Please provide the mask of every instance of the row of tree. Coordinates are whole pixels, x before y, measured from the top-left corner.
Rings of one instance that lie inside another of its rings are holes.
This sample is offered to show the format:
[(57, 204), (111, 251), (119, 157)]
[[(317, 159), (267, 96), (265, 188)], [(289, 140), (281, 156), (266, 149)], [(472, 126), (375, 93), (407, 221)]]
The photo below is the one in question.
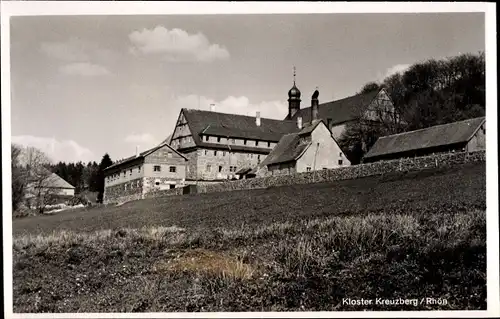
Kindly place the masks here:
[(345, 149), (353, 164), (359, 163), (362, 157), (376, 141), (381, 136), (453, 122), (485, 115), (485, 56), (483, 51), (477, 54), (464, 54), (454, 57), (438, 60), (432, 59), (411, 65), (406, 71), (389, 76), (381, 82), (369, 82), (357, 93), (365, 93), (383, 88), (387, 91), (394, 105), (396, 117), (384, 120), (381, 126), (361, 121), (348, 124), (344, 133), (339, 139), (340, 146)]
[(60, 162), (56, 164), (52, 163), (48, 156), (38, 149), (31, 147), (24, 147), (12, 144), (11, 149), (12, 191), (12, 205), (13, 211), (18, 210), (23, 201), (30, 198), (30, 207), (33, 203), (39, 212), (43, 213), (45, 206), (50, 203), (59, 195), (57, 191), (50, 187), (53, 172), (75, 187), (75, 196), (85, 191), (94, 192), (98, 192), (97, 202), (102, 202), (104, 191), (104, 169), (114, 164), (108, 154), (104, 155), (100, 163), (90, 162), (86, 164), (82, 162), (72, 163)]

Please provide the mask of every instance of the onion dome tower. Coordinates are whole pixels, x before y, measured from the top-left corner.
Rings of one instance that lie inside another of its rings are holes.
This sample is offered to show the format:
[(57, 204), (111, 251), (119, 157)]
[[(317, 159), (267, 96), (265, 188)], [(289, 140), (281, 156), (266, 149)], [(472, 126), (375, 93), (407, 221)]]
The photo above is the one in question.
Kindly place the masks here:
[(288, 95), (289, 110), (288, 117), (290, 120), (300, 111), (301, 93), (299, 89), (297, 87), (295, 81), (296, 73), (295, 66), (293, 69), (293, 87), (289, 90)]

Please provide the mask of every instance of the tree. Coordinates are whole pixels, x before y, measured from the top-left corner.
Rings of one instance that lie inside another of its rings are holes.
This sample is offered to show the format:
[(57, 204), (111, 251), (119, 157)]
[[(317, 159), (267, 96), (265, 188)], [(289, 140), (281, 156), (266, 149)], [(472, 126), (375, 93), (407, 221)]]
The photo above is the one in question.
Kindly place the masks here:
[(105, 177), (104, 170), (108, 167), (112, 165), (113, 163), (109, 155), (106, 153), (103, 157), (99, 165), (98, 176), (98, 196), (97, 201), (100, 203), (104, 202), (103, 201), (104, 192), (105, 186)]
[(54, 203), (55, 199), (58, 194), (55, 188), (51, 187), (55, 178), (53, 174), (50, 170), (50, 159), (41, 151), (33, 147), (27, 147), (25, 150), (26, 167), (25, 165), (26, 173), (25, 183), (28, 193), (28, 197), (33, 200), (38, 213), (43, 214), (47, 205)]
[(361, 94), (368, 93), (374, 91), (379, 90), (383, 87), (381, 85), (375, 82), (370, 82), (364, 85), (359, 93)]
[(340, 147), (344, 152), (351, 163), (351, 164), (355, 165), (360, 163), (363, 156), (373, 145), (380, 136), (386, 135), (386, 130), (383, 125), (380, 124), (373, 121), (368, 121), (361, 119), (360, 120), (347, 124), (345, 130), (339, 138), (338, 141)]
[(22, 149), (20, 146), (12, 144), (11, 147), (11, 156), (12, 190), (12, 208), (13, 212), (17, 210), (22, 202), (24, 198), (25, 192), (25, 183), (23, 171), (20, 160)]
[[(389, 134), (397, 133), (402, 130), (402, 126), (401, 117), (398, 111), (392, 103), (390, 98), (381, 92), (373, 100), (368, 107), (359, 104), (353, 111), (357, 120), (347, 123), (343, 132), (338, 141), (339, 145), (346, 155), (349, 160), (352, 164), (359, 164), (363, 155), (373, 146), (378, 137)], [(368, 83), (363, 90), (373, 91), (374, 89), (381, 90), (382, 87), (375, 83)]]
[[(360, 94), (383, 88), (387, 91), (394, 105), (394, 118), (387, 117), (379, 121), (377, 125), (367, 122), (358, 122), (347, 124), (343, 135), (339, 140), (339, 145), (345, 149), (346, 155), (351, 154), (351, 163), (356, 164), (379, 136), (419, 129), (485, 115), (485, 56), (483, 51), (478, 54), (464, 54), (454, 57), (438, 60), (432, 59), (414, 64), (403, 73), (398, 73), (385, 78), (381, 84), (370, 82), (361, 87)], [(384, 107), (375, 109), (374, 117), (380, 117)]]

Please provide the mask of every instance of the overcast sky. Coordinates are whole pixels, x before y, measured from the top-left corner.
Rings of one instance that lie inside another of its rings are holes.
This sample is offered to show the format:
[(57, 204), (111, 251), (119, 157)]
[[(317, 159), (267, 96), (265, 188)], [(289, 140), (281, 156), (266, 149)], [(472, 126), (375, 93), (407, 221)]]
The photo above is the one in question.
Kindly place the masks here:
[(12, 142), (39, 147), (55, 161), (99, 160), (107, 151), (113, 160), (132, 155), (137, 144), (144, 151), (171, 134), (181, 107), (207, 109), (214, 102), (218, 111), (252, 115), (259, 109), (264, 117), (283, 119), (287, 112), (287, 93), (293, 83), (292, 68), (297, 67), (297, 85), (302, 92), (302, 107), (308, 107), (311, 93), (318, 85), (321, 103), (355, 94), (365, 83), (382, 79), (388, 74), (403, 70), (408, 65), (430, 58), (443, 58), (468, 52), (475, 53), (484, 49), (484, 13), (447, 13), (394, 14), (355, 14), (164, 16), (62, 16), (16, 17), (11, 19)]

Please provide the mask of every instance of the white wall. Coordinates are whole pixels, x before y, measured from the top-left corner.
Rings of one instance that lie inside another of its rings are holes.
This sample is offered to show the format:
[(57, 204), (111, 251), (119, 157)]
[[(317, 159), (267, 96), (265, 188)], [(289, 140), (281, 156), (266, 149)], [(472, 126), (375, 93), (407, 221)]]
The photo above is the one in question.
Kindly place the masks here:
[[(311, 139), (312, 143), (301, 157), (297, 161), (297, 173), (307, 172), (307, 168), (310, 167), (311, 171), (318, 170), (325, 168), (329, 169), (341, 167), (350, 166), (350, 163), (336, 142), (331, 135), (325, 124), (320, 123), (311, 134)], [(342, 164), (339, 164), (339, 160), (342, 160)]]

